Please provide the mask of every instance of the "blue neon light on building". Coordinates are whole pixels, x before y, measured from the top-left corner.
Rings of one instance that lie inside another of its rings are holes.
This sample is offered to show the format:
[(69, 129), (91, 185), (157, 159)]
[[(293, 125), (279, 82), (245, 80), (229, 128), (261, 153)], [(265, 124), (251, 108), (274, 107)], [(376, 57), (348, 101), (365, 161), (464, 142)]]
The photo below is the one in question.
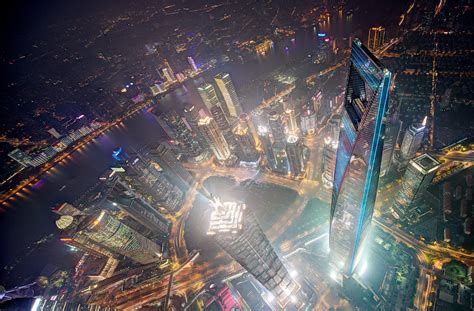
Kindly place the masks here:
[(388, 103), (389, 89), (391, 81), (391, 74), (369, 50), (356, 38), (353, 42), (345, 98), (343, 117), (343, 126), (340, 132), (334, 177), (330, 221), (330, 255), (331, 263), (340, 273), (350, 276), (354, 271), (363, 253), (369, 225), (372, 219), (377, 189), (383, 145), (384, 126), (383, 121)]

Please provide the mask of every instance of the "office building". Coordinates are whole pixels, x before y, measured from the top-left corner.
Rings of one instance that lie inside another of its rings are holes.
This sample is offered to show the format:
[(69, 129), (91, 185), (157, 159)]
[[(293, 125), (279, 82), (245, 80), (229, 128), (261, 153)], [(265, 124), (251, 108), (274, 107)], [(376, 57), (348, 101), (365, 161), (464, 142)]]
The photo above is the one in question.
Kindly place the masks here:
[(220, 73), (213, 77), (224, 99), (228, 112), (228, 116), (235, 118), (243, 114), (243, 110), (236, 92), (235, 87), (232, 81), (229, 73)]
[(164, 68), (162, 69), (163, 75), (168, 83), (171, 83), (175, 81), (175, 74), (168, 61), (165, 58), (164, 63)]
[(25, 167), (29, 166), (33, 158), (25, 152), (21, 150), (18, 148), (17, 148), (12, 151), (8, 153), (8, 157), (12, 158), (14, 160), (20, 164)]
[(398, 118), (398, 112), (395, 112), (388, 120), (385, 130), (384, 144), (383, 149), (381, 163), (380, 176), (384, 176), (389, 172), (391, 168), (395, 150), (399, 137), (402, 125), (402, 121)]
[(117, 182), (123, 185), (125, 189), (129, 189), (138, 194), (145, 201), (157, 209), (163, 208), (170, 212), (175, 212), (181, 207), (184, 197), (184, 193), (177, 185), (173, 184), (171, 179), (169, 180), (160, 165), (156, 162), (152, 160), (148, 154), (132, 154), (128, 160), (117, 163), (110, 171), (107, 178), (118, 178)]
[(56, 225), (59, 230), (59, 237), (60, 241), (70, 246), (78, 249), (86, 253), (93, 255), (97, 257), (116, 258), (120, 255), (118, 253), (113, 251), (107, 247), (93, 240), (84, 234), (80, 227), (81, 221), (87, 217), (87, 215), (77, 215), (73, 216), (69, 215), (64, 215), (60, 214), (60, 218), (56, 221)]
[(232, 128), (225, 112), (218, 98), (214, 88), (210, 83), (204, 83), (198, 87), (198, 92), (203, 102), (211, 114), (221, 132), (230, 148), (231, 151), (236, 149), (238, 147), (237, 142), (232, 132)]
[(306, 135), (313, 135), (316, 131), (317, 121), (317, 117), (316, 113), (314, 109), (314, 105), (308, 103), (302, 107), (301, 118), (300, 116), (301, 122), (301, 129), (303, 134)]
[(159, 211), (148, 203), (143, 199), (135, 195), (130, 190), (126, 191), (121, 190), (128, 190), (124, 188), (118, 191), (114, 191), (108, 199), (113, 205), (125, 213), (135, 221), (149, 230), (152, 234), (159, 234), (166, 237), (169, 233), (170, 227), (170, 222), (161, 215)]
[(219, 161), (225, 161), (229, 159), (231, 155), (230, 149), (228, 144), (218, 127), (216, 123), (212, 117), (207, 116), (199, 121), (198, 125), (203, 136), (213, 153)]
[(207, 146), (207, 144), (203, 138), (199, 130), (198, 124), (200, 119), (205, 116), (203, 109), (201, 109), (195, 105), (193, 104), (186, 104), (184, 109), (184, 113), (185, 121), (191, 129), (195, 138), (203, 147)]
[(158, 121), (169, 137), (173, 139), (179, 143), (182, 152), (192, 157), (199, 157), (204, 151), (202, 147), (196, 139), (193, 133), (181, 116), (179, 116), (175, 110), (170, 110), (170, 111), (163, 113), (158, 116)]
[(286, 143), (286, 136), (284, 132), (284, 122), (281, 117), (277, 110), (271, 110), (268, 114), (268, 119), (269, 127), (270, 127), (273, 139), (273, 142), (278, 144), (283, 145)]
[(330, 215), (330, 261), (340, 281), (343, 275), (351, 276), (362, 256), (369, 227), (372, 217), (377, 190), (383, 143), (383, 136), (384, 132), (383, 119), (387, 108), (391, 74), (369, 50), (356, 38), (352, 43), (352, 47), (342, 120), (342, 126), (340, 130), (334, 177), (332, 199)]
[(184, 193), (177, 185), (172, 183), (172, 179), (168, 179), (160, 165), (151, 158), (148, 150), (143, 150), (142, 154), (131, 154), (129, 159), (116, 163), (108, 175), (108, 178), (118, 177), (118, 182), (124, 185), (125, 189), (129, 189), (138, 194), (145, 201), (158, 209), (163, 208), (171, 212), (179, 210), (184, 197)]
[[(155, 243), (121, 222), (106, 211), (104, 210), (98, 213), (79, 218), (79, 223), (76, 228), (78, 236), (84, 237), (85, 240), (99, 246), (108, 251), (119, 254), (141, 264), (148, 264), (157, 261), (161, 258), (161, 248)], [(62, 216), (68, 218), (65, 223), (70, 222), (67, 226), (64, 224), (62, 230), (66, 229), (76, 221), (72, 216)]]
[(302, 301), (297, 302), (296, 297), (300, 288), (299, 284), (292, 279), (289, 273), (273, 249), (252, 212), (248, 209), (244, 203), (234, 202), (227, 202), (221, 203), (217, 201), (214, 204), (214, 210), (211, 215), (209, 229), (207, 234), (213, 237), (216, 242), (235, 260), (254, 277), (264, 287), (270, 292), (269, 296), (283, 309), (293, 303), (301, 304)]
[(373, 52), (374, 52), (380, 48), (385, 42), (385, 28), (378, 26), (380, 27), (373, 27), (369, 29), (368, 39), (368, 43), (367, 47)]
[(221, 105), (218, 98), (214, 87), (209, 83), (202, 83), (197, 89), (200, 96), (203, 102), (209, 111), (210, 111), (213, 106), (219, 106)]
[(258, 129), (258, 134), (264, 154), (270, 168), (274, 168), (275, 166), (275, 161), (272, 144), (270, 137), (268, 128), (263, 126), (259, 126)]
[(241, 162), (256, 162), (259, 157), (258, 153), (256, 149), (256, 144), (248, 124), (248, 116), (244, 114), (240, 116), (238, 124), (234, 127), (233, 132), (234, 136), (235, 136), (239, 146), (239, 158)]
[(305, 166), (303, 154), (303, 146), (299, 138), (295, 135), (291, 135), (287, 137), (286, 152), (289, 166), (289, 170), (293, 176), (298, 176), (304, 173)]
[(441, 164), (434, 158), (428, 154), (425, 153), (411, 160), (403, 177), (400, 189), (395, 198), (392, 211), (393, 216), (398, 219), (410, 221), (413, 220), (411, 214), (416, 208), (416, 201), (420, 196), (421, 193), (430, 185), (433, 178)]
[(169, 148), (163, 144), (162, 144), (148, 146), (149, 154), (150, 159), (157, 163), (163, 172), (173, 185), (177, 185), (185, 194), (189, 189), (193, 181), (193, 177), (184, 167), (178, 160), (176, 154)]
[(197, 67), (195, 62), (193, 58), (190, 55), (189, 57), (188, 55), (187, 60), (190, 66), (193, 71), (193, 72), (197, 73), (198, 71), (198, 67)]
[(217, 105), (212, 107), (210, 111), (212, 116), (214, 119), (218, 127), (225, 139), (231, 151), (235, 151), (238, 150), (238, 146), (237, 141), (234, 135), (233, 135), (229, 120), (227, 118), (221, 106)]
[(426, 116), (421, 124), (414, 124), (410, 125), (405, 134), (401, 145), (400, 154), (403, 159), (407, 161), (411, 160), (416, 154), (420, 147), (423, 140), (426, 124)]
[(286, 127), (286, 131), (287, 135), (298, 135), (299, 131), (295, 110), (294, 108), (287, 108), (285, 111)]
[(274, 156), (274, 164), (273, 171), (277, 172), (281, 174), (287, 174), (289, 169), (289, 167), (286, 150), (286, 142), (284, 143), (273, 143), (272, 147), (272, 151)]
[(328, 134), (324, 139), (324, 143), (322, 158), (322, 178), (323, 186), (328, 189), (332, 189), (333, 185), (334, 173), (336, 162), (336, 157), (338, 145), (339, 133), (341, 124), (341, 120), (340, 116), (335, 116), (327, 122), (329, 127)]
[(167, 68), (163, 68), (162, 71), (167, 83), (173, 83), (174, 81), (174, 77), (172, 76)]

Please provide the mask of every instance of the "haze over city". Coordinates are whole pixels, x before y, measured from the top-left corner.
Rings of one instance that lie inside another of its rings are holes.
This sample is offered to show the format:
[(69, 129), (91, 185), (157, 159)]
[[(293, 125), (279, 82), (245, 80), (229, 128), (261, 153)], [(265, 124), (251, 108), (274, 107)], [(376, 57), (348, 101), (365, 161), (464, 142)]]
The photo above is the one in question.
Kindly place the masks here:
[(173, 1), (169, 0), (39, 1), (24, 0), (1, 3), (0, 90), (1, 109), (0, 162), (0, 310), (428, 310), (474, 310), (474, 239), (472, 234), (474, 139), (474, 5), (471, 0), (367, 0)]

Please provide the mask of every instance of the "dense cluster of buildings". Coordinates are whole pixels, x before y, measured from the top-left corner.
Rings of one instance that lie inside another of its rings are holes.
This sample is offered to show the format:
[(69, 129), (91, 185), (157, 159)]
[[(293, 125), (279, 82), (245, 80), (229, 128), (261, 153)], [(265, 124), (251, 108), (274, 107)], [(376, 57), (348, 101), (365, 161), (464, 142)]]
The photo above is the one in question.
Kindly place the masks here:
[(48, 131), (54, 139), (52, 144), (35, 152), (34, 154), (30, 154), (17, 148), (7, 154), (8, 156), (24, 167), (37, 167), (46, 163), (75, 142), (101, 128), (103, 124), (94, 121), (89, 124), (84, 124), (80, 121), (84, 118), (83, 114), (74, 120), (74, 122), (81, 123), (66, 134), (61, 134), (54, 128), (49, 129)]

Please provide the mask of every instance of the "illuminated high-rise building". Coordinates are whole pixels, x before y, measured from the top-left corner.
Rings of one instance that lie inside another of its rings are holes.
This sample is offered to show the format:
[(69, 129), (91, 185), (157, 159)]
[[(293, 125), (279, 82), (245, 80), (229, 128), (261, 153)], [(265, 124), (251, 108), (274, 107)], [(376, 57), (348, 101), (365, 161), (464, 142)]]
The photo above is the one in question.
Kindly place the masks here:
[(279, 308), (284, 309), (291, 304), (297, 304), (301, 305), (303, 301), (297, 301), (297, 297), (300, 287), (300, 285), (292, 279), (289, 273), (276, 253), (260, 227), (253, 213), (248, 209), (244, 203), (234, 202), (216, 202), (211, 216), (209, 229), (207, 234), (213, 236), (214, 240), (235, 260), (254, 277), (264, 287), (270, 292), (269, 296), (273, 299), (266, 299), (269, 301), (273, 300), (277, 304)]
[(295, 110), (294, 108), (287, 108), (285, 111), (286, 127), (286, 131), (288, 135), (297, 135), (299, 131), (299, 128), (297, 122)]
[(166, 82), (170, 83), (174, 82), (174, 78), (170, 73), (168, 69), (169, 68), (163, 68), (162, 70), (163, 74), (164, 78), (165, 76)]
[(384, 143), (381, 162), (380, 176), (384, 176), (390, 169), (392, 165), (392, 161), (397, 143), (399, 139), (399, 136), (402, 125), (402, 121), (398, 118), (398, 114), (396, 111), (388, 120), (387, 124), (385, 128), (385, 134)]
[(317, 117), (316, 113), (314, 109), (314, 105), (313, 105), (309, 103), (302, 107), (301, 116), (300, 118), (301, 122), (301, 129), (303, 134), (306, 135), (311, 135), (315, 133), (316, 131), (317, 121)]
[(207, 143), (206, 143), (201, 134), (198, 125), (199, 121), (204, 114), (203, 109), (198, 108), (196, 105), (190, 104), (186, 104), (184, 110), (184, 112), (185, 120), (191, 129), (192, 129), (193, 135), (195, 135), (196, 140), (202, 145), (200, 146), (206, 146)]
[(384, 126), (383, 121), (387, 107), (391, 78), (391, 74), (369, 50), (356, 38), (352, 43), (352, 47), (342, 122), (342, 126), (340, 130), (333, 186), (333, 191), (330, 215), (330, 257), (332, 266), (337, 270), (339, 276), (346, 275), (351, 276), (360, 259), (363, 252), (369, 226), (371, 222), (377, 190), (383, 143)]
[(126, 161), (122, 161), (116, 164), (110, 171), (109, 178), (117, 176), (118, 182), (124, 185), (125, 189), (129, 189), (139, 194), (142, 199), (157, 209), (161, 207), (171, 212), (178, 210), (180, 208), (184, 198), (184, 194), (182, 190), (170, 180), (167, 177), (160, 165), (156, 162), (148, 155), (146, 150), (141, 154), (134, 154)]
[(74, 216), (68, 215), (62, 215), (56, 222), (56, 227), (60, 230), (59, 239), (64, 243), (71, 246), (81, 250), (82, 251), (97, 257), (103, 257), (112, 258), (120, 256), (118, 253), (113, 251), (107, 247), (93, 240), (84, 234), (84, 233), (79, 227), (82, 219), (88, 216), (82, 215), (78, 215)]
[(203, 102), (209, 111), (210, 111), (213, 106), (219, 106), (221, 105), (218, 98), (214, 87), (209, 83), (202, 83), (197, 89), (200, 96)]
[(195, 136), (185, 122), (181, 116), (180, 117), (174, 109), (169, 111), (158, 116), (158, 121), (162, 127), (165, 131), (170, 137), (178, 142), (183, 152), (190, 156), (195, 157), (199, 156), (204, 151), (202, 147), (196, 139)]
[(334, 116), (329, 122), (329, 132), (328, 136), (324, 138), (324, 143), (322, 162), (322, 176), (323, 186), (328, 189), (332, 189), (333, 185), (334, 173), (336, 162), (336, 158), (341, 119), (339, 116)]
[(368, 43), (367, 47), (372, 51), (375, 51), (384, 44), (385, 40), (385, 28), (378, 26), (380, 27), (373, 27), (369, 29), (368, 39)]
[(173, 184), (178, 186), (183, 192), (187, 192), (193, 182), (193, 177), (184, 167), (178, 160), (176, 154), (169, 148), (163, 144), (159, 144), (150, 146), (149, 151), (149, 156), (154, 162), (158, 163), (159, 166), (163, 171), (166, 176)]
[(8, 153), (8, 157), (12, 158), (14, 160), (20, 164), (25, 167), (29, 166), (32, 159), (32, 157), (23, 151), (18, 148), (17, 148), (12, 151)]
[(230, 149), (227, 142), (222, 134), (213, 118), (207, 116), (200, 120), (198, 125), (204, 138), (207, 142), (210, 148), (216, 157), (219, 161), (224, 161), (229, 159), (231, 155)]
[(286, 143), (286, 136), (284, 132), (284, 123), (279, 113), (275, 110), (271, 110), (268, 115), (268, 119), (269, 127), (270, 127), (273, 139), (273, 142), (278, 144), (283, 145)]
[(400, 154), (402, 158), (408, 161), (412, 159), (416, 154), (420, 147), (423, 140), (426, 124), (426, 116), (421, 124), (412, 124), (407, 130), (405, 134), (401, 145)]
[(196, 73), (198, 72), (198, 69), (194, 60), (190, 55), (189, 57), (188, 55), (187, 60), (192, 70)]
[(158, 245), (126, 225), (114, 217), (103, 209), (100, 213), (88, 216), (82, 219), (78, 229), (84, 236), (98, 244), (103, 246), (108, 249), (141, 264), (148, 264), (157, 261), (161, 258), (161, 249)]
[(214, 119), (218, 126), (231, 150), (238, 148), (236, 140), (232, 132), (232, 127), (231, 129), (230, 123), (224, 111), (215, 91), (214, 87), (209, 83), (204, 83), (198, 87), (198, 92), (202, 100)]
[(236, 150), (238, 150), (238, 146), (237, 141), (234, 135), (233, 135), (230, 123), (227, 118), (221, 106), (217, 105), (212, 107), (210, 111), (218, 127), (225, 139), (231, 151)]
[(261, 146), (270, 168), (274, 168), (275, 164), (275, 160), (273, 150), (272, 143), (269, 135), (269, 131), (267, 127), (262, 126), (258, 126), (258, 133), (261, 144)]
[(287, 139), (286, 148), (286, 152), (290, 171), (292, 175), (296, 176), (301, 175), (304, 171), (305, 166), (303, 154), (303, 146), (299, 138), (295, 135), (290, 135)]
[(227, 109), (229, 116), (233, 117), (237, 117), (244, 113), (243, 111), (233, 83), (231, 77), (229, 73), (220, 73), (213, 77), (224, 99)]
[(171, 77), (172, 80), (175, 80), (174, 75), (174, 71), (167, 59), (166, 58), (163, 62), (165, 66), (166, 71), (168, 72)]
[(440, 162), (428, 154), (424, 153), (410, 161), (402, 181), (400, 189), (396, 195), (392, 209), (392, 214), (398, 219), (404, 220), (407, 219), (411, 219), (410, 214), (418, 207), (414, 203), (420, 196), (421, 193), (430, 185), (433, 178), (440, 166)]
[(161, 215), (159, 211), (144, 200), (144, 198), (137, 196), (132, 191), (122, 188), (112, 193), (112, 194), (108, 199), (111, 203), (129, 216), (139, 224), (150, 230), (151, 233), (158, 234), (165, 236), (169, 235), (170, 225), (168, 220)]
[(287, 155), (286, 150), (286, 142), (284, 143), (273, 143), (272, 148), (273, 153), (274, 157), (274, 165), (273, 170), (279, 173), (283, 174), (287, 174), (289, 167)]
[(236, 138), (239, 145), (239, 157), (241, 161), (248, 162), (254, 162), (258, 160), (259, 156), (256, 150), (256, 144), (252, 134), (249, 127), (247, 120), (247, 115), (241, 115), (238, 124), (234, 127), (233, 132)]

